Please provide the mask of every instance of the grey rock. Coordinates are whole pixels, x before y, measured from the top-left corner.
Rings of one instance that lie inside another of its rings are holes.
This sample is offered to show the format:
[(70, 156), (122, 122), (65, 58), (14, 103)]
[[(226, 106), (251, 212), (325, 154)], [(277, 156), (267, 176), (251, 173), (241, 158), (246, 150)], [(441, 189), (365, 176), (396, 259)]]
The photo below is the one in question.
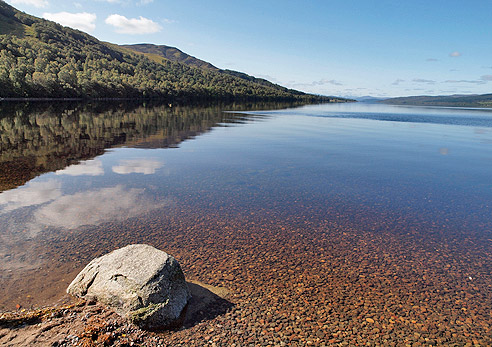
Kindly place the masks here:
[(127, 246), (92, 260), (77, 276), (67, 288), (67, 293), (89, 300), (96, 300), (111, 307), (119, 314), (141, 327), (148, 329), (157, 329), (169, 327), (176, 324), (186, 305), (191, 296), (179, 263), (170, 255), (151, 246), (142, 244)]

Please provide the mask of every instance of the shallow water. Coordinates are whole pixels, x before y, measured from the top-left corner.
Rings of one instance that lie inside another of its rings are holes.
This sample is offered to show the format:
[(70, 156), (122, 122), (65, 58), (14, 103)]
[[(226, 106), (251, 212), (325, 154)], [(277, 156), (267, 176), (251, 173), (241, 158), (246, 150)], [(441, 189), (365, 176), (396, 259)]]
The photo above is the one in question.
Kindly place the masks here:
[[(359, 296), (369, 295), (375, 287), (360, 287), (361, 279), (388, 280), (384, 290), (401, 291), (401, 298), (418, 297), (408, 282), (438, 289), (444, 280), (448, 287), (474, 291), (469, 309), (490, 327), (491, 284), (492, 224), (492, 110), (410, 107), (364, 104), (326, 104), (270, 111), (231, 111), (231, 107), (186, 108), (150, 107), (62, 112), (37, 111), (3, 115), (0, 120), (2, 139), (0, 160), (3, 191), (0, 195), (0, 288), (5, 294), (0, 300), (0, 308), (47, 303), (59, 297), (79, 269), (93, 257), (129, 243), (150, 243), (175, 255), (181, 261), (187, 275), (208, 283), (227, 286), (239, 292), (280, 285), (271, 274), (287, 274), (289, 268), (305, 271), (319, 267), (317, 276), (339, 274), (335, 282), (342, 288), (357, 284)], [(250, 267), (254, 258), (263, 259), (263, 273)], [(442, 308), (441, 317), (464, 314), (458, 309), (452, 314)], [(315, 280), (301, 277), (296, 282), (307, 286)], [(442, 300), (444, 306), (458, 297), (451, 295)], [(375, 304), (373, 311), (381, 315), (381, 308)], [(336, 285), (329, 284), (334, 298)]]

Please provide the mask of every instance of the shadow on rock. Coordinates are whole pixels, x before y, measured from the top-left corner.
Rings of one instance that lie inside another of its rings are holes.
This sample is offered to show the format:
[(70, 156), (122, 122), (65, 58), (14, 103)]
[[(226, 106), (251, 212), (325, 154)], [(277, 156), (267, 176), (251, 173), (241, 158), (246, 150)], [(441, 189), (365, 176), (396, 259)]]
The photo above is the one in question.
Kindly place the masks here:
[(187, 283), (192, 296), (187, 306), (183, 324), (183, 328), (189, 328), (201, 322), (210, 320), (224, 314), (229, 310), (234, 307), (234, 304), (226, 299), (229, 294), (227, 289), (220, 287), (215, 287), (194, 281), (188, 281)]

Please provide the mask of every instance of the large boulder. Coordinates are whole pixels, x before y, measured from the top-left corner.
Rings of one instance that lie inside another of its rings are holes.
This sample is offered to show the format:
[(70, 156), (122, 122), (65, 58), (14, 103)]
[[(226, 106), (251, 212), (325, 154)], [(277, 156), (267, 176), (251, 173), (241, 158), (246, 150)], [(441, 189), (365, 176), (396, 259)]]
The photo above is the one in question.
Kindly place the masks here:
[(187, 286), (184, 275), (178, 262), (170, 255), (151, 246), (142, 244), (136, 244), (121, 248), (93, 260), (80, 272), (67, 289), (67, 293), (72, 295), (90, 300), (96, 300), (111, 307), (117, 312), (142, 328), (155, 329), (167, 328), (177, 323), (191, 295)]

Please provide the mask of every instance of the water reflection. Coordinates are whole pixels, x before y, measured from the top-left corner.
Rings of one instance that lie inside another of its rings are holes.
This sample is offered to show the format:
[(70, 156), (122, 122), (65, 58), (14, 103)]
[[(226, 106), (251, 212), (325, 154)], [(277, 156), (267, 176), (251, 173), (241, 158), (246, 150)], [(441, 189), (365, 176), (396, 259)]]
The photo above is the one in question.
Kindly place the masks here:
[(97, 225), (108, 221), (117, 222), (130, 218), (170, 205), (171, 199), (163, 199), (157, 200), (150, 197), (146, 194), (144, 189), (126, 188), (121, 185), (117, 186), (76, 193), (71, 195), (64, 195), (57, 198), (53, 201), (41, 207), (34, 212), (33, 228), (39, 228), (43, 226), (48, 226), (57, 228), (74, 229), (82, 226), (93, 225)]
[[(428, 298), (414, 295), (413, 287), (388, 287), (379, 275), (409, 279), (409, 283), (418, 283), (423, 278), (434, 278), (437, 288), (443, 283), (454, 283), (459, 287), (468, 276), (482, 280), (484, 288), (490, 288), (490, 269), (485, 264), (490, 264), (491, 190), (490, 179), (492, 151), (490, 125), (482, 129), (452, 125), (393, 122), (365, 119), (308, 116), (344, 111), (343, 107), (332, 105), (281, 111), (272, 116), (224, 114), (218, 105), (204, 108), (141, 106), (118, 109), (83, 108), (64, 111), (54, 116), (18, 113), (3, 119), (8, 136), (2, 143), (0, 162), (16, 168), (10, 172), (0, 171), (2, 177), (19, 179), (1, 181), (14, 186), (53, 167), (53, 172), (40, 175), (21, 188), (0, 193), (0, 271), (0, 308), (32, 302), (24, 294), (36, 295), (36, 304), (44, 304), (63, 292), (78, 270), (94, 257), (130, 243), (150, 243), (177, 255), (192, 275), (213, 277), (217, 284), (233, 275), (227, 283), (248, 292), (252, 277), (267, 288), (279, 289), (276, 275), (295, 269), (294, 274), (309, 271), (314, 263), (322, 266), (313, 273), (335, 275), (322, 283), (333, 283), (333, 278), (342, 278), (338, 288), (350, 288), (359, 274), (367, 276), (358, 288), (384, 288), (397, 291), (421, 301)], [(247, 260), (259, 256), (268, 269), (253, 275)], [(448, 265), (457, 270), (452, 274), (440, 271)], [(353, 105), (346, 104), (345, 112), (354, 112)], [(300, 258), (309, 260), (305, 267), (298, 262)], [(418, 118), (427, 110), (415, 109)], [(461, 109), (459, 117), (471, 116)], [(24, 293), (19, 294), (19, 283), (23, 284)], [(346, 297), (360, 297), (362, 291)], [(393, 107), (390, 111), (397, 114), (400, 108)], [(374, 282), (365, 282), (373, 274)], [(105, 154), (93, 159), (98, 151)], [(281, 278), (282, 285), (291, 281)]]
[(375, 104), (359, 103), (353, 103), (349, 104), (328, 104), (321, 107), (309, 105), (299, 109), (288, 110), (287, 112), (281, 111), (270, 111), (274, 114), (279, 112), (293, 114), (316, 117), (346, 119), (361, 119), (393, 122), (419, 124), (435, 124), (464, 126), (481, 127), (488, 128), (492, 127), (492, 109), (431, 107)]
[(43, 204), (56, 199), (62, 196), (61, 189), (61, 182), (53, 180), (42, 182), (29, 182), (26, 186), (0, 194), (0, 214), (16, 210), (16, 209)]
[(119, 165), (111, 167), (113, 172), (119, 174), (130, 174), (135, 173), (147, 175), (151, 174), (155, 174), (156, 170), (161, 168), (164, 163), (156, 159), (152, 159), (146, 158), (148, 159), (132, 159), (120, 160)]
[(55, 175), (83, 176), (85, 175), (90, 176), (99, 176), (104, 174), (104, 171), (101, 160), (94, 159), (96, 160), (89, 160), (76, 164), (71, 165), (66, 168), (62, 170), (57, 170)]
[[(267, 109), (291, 106), (293, 104), (244, 104), (185, 106), (175, 106), (114, 103), (88, 104), (46, 104), (42, 103), (28, 104), (16, 104), (2, 103), (0, 109), (0, 192), (20, 186), (40, 174), (56, 170), (59, 174), (76, 176), (81, 175), (97, 176), (103, 173), (101, 165), (98, 161), (90, 161), (76, 165), (82, 160), (91, 159), (104, 153), (105, 149), (117, 146), (144, 148), (157, 148), (176, 147), (183, 141), (210, 130), (212, 127), (236, 122), (237, 115), (223, 113), (222, 110), (244, 110)], [(146, 168), (143, 173), (158, 169)], [(122, 167), (115, 170), (122, 172), (127, 170)]]
[[(104, 154), (106, 149), (116, 147), (137, 148), (159, 148), (178, 147), (182, 142), (209, 131), (214, 127), (232, 126), (246, 122), (248, 116), (226, 113), (222, 110), (251, 110), (293, 106), (289, 104), (240, 104), (218, 105), (173, 106), (154, 104), (99, 103), (95, 104), (0, 103), (0, 270), (34, 269), (46, 264), (38, 245), (69, 234), (100, 227), (103, 232), (105, 223), (115, 224), (159, 210), (160, 215), (176, 204), (173, 195), (155, 191), (155, 187), (148, 186), (137, 178), (135, 182), (131, 182), (132, 174), (150, 176), (165, 168), (165, 162), (162, 158), (145, 155), (141, 152), (107, 161), (95, 157)], [(127, 176), (128, 180), (115, 180), (114, 174)], [(264, 116), (253, 116), (249, 118), (260, 119)]]

